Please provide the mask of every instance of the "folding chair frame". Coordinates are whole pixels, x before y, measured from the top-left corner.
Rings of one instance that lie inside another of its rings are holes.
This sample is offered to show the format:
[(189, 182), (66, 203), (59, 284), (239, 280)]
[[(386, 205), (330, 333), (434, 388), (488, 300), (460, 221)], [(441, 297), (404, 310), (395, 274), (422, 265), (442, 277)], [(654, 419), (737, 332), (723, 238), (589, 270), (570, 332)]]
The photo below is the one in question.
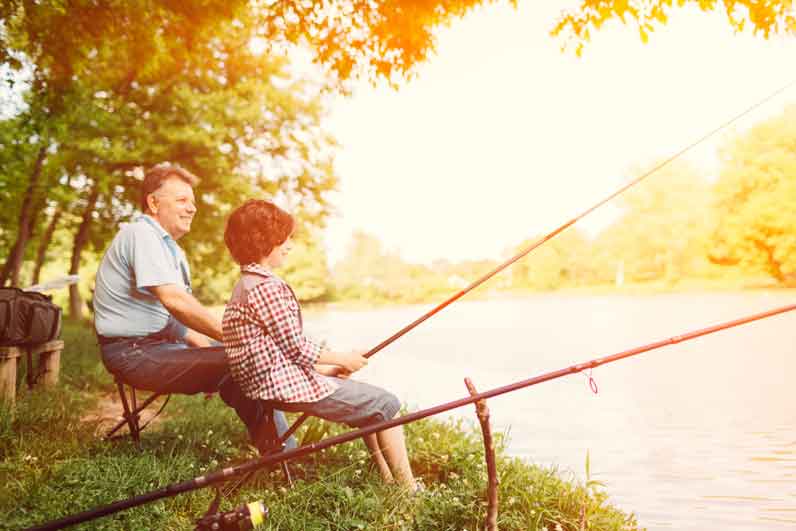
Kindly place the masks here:
[[(133, 386), (128, 385), (130, 390), (129, 399), (125, 388), (125, 384), (120, 378), (114, 378), (123, 407), (123, 418), (105, 435), (105, 439), (113, 439), (121, 436), (114, 434), (126, 424), (129, 430), (130, 434), (136, 445), (140, 450), (140, 434), (148, 423), (141, 426), (140, 422), (141, 412), (157, 399), (165, 394), (154, 392), (138, 406), (136, 390)], [(293, 423), (285, 433), (275, 439), (267, 441), (267, 447), (266, 454), (278, 453), (284, 450), (286, 441), (296, 431), (309, 415), (304, 413)], [(292, 487), (292, 478), (286, 462), (282, 461), (280, 465), (288, 484)], [(171, 395), (166, 395), (167, 399), (156, 416), (162, 411)]]

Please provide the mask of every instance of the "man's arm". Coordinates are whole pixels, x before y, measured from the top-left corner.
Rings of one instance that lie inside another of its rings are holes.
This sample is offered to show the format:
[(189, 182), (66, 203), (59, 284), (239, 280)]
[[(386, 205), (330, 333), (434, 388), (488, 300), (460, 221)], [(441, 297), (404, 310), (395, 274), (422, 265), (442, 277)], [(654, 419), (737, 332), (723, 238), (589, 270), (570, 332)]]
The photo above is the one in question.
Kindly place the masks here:
[(212, 346), (211, 340), (206, 336), (190, 328), (188, 328), (184, 337), (184, 340), (189, 346), (194, 347), (207, 347)]
[(221, 341), (223, 337), (221, 320), (204, 307), (195, 297), (178, 286), (173, 284), (168, 284), (148, 288), (170, 313), (187, 327), (216, 340)]

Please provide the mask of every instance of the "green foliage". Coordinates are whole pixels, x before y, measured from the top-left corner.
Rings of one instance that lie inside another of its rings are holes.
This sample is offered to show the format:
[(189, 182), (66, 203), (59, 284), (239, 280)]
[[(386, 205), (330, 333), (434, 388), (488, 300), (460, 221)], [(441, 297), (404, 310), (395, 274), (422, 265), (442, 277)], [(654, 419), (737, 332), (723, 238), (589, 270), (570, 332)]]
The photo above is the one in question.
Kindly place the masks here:
[[(675, 163), (666, 166), (651, 177), (625, 193), (621, 198), (623, 213), (615, 223), (601, 234), (595, 244), (595, 253), (604, 257), (595, 262), (609, 266), (603, 273), (605, 279), (612, 279), (617, 264), (622, 264), (626, 280), (641, 281), (660, 280), (671, 285), (685, 278), (702, 276), (707, 267), (707, 239), (715, 223), (712, 218), (710, 205), (712, 198), (710, 187), (706, 179), (686, 163)], [(635, 174), (641, 174), (641, 170), (635, 170)]]
[[(291, 0), (274, 2), (247, 2), (240, 0), (189, 2), (150, 0), (131, 2), (116, 0), (62, 2), (58, 0), (39, 1), (34, 9), (25, 0), (6, 0), (0, 9), (0, 19), (6, 21), (9, 33), (0, 35), (0, 62), (20, 63), (12, 52), (32, 41), (37, 43), (36, 64), (52, 71), (52, 77), (60, 84), (93, 69), (112, 87), (139, 75), (159, 75), (180, 67), (180, 62), (193, 51), (193, 46), (218, 24), (234, 23), (241, 29), (256, 28), (258, 37), (269, 47), (280, 50), (288, 43), (305, 43), (312, 52), (314, 59), (343, 81), (357, 75), (390, 81), (411, 77), (415, 68), (433, 53), (436, 41), (435, 29), (465, 16), (478, 6), (492, 4), (497, 0), (374, 0), (369, 2), (337, 1), (319, 10), (316, 3)], [(592, 32), (611, 19), (633, 22), (644, 40), (655, 27), (665, 23), (673, 6), (693, 5), (705, 11), (724, 8), (729, 23), (739, 31), (748, 25), (765, 36), (778, 32), (796, 32), (796, 21), (789, 0), (762, 2), (751, 0), (658, 0), (642, 8), (631, 2), (616, 0), (582, 0), (578, 9), (562, 12), (551, 33), (574, 43), (580, 51)], [(94, 56), (91, 50), (109, 43), (114, 53)]]
[(712, 241), (711, 258), (718, 263), (737, 266), (749, 273), (766, 273), (781, 282), (792, 282), (796, 276), (796, 212), (792, 206), (796, 201), (796, 106), (790, 106), (781, 115), (755, 127), (746, 134), (729, 142), (723, 149), (723, 168), (715, 188), (716, 208), (719, 224)]
[[(402, 76), (408, 76), (416, 64), (425, 60), (434, 49), (434, 29), (463, 16), (473, 8), (492, 0), (459, 0), (455, 2), (377, 1), (365, 3), (346, 1), (329, 4), (320, 10), (314, 2), (285, 1), (275, 2), (248, 2), (240, 0), (189, 2), (154, 0), (131, 2), (115, 0), (62, 2), (58, 0), (39, 1), (34, 8), (25, 0), (9, 0), (0, 7), (0, 19), (7, 21), (8, 35), (0, 35), (0, 62), (14, 62), (12, 51), (35, 40), (37, 66), (51, 70), (55, 83), (67, 83), (71, 76), (82, 76), (94, 68), (110, 87), (140, 75), (160, 75), (172, 69), (179, 69), (181, 61), (194, 50), (194, 45), (218, 24), (234, 24), (242, 30), (255, 29), (264, 43), (279, 49), (290, 43), (306, 43), (313, 52), (315, 59), (344, 81), (357, 74), (389, 80)], [(113, 54), (95, 55), (90, 51), (105, 44), (112, 46)]]
[(380, 241), (374, 236), (359, 231), (354, 234), (345, 256), (335, 267), (333, 272), (337, 298), (345, 300), (359, 300), (375, 302), (419, 302), (451, 291), (446, 278), (439, 272), (425, 266), (406, 263), (395, 253), (388, 252), (383, 249)]
[[(139, 203), (137, 169), (166, 160), (179, 163), (203, 178), (197, 192), (200, 211), (192, 232), (183, 241), (193, 265), (196, 295), (209, 304), (224, 301), (238, 272), (220, 242), (226, 214), (246, 197), (269, 197), (300, 206), (301, 220), (320, 228), (328, 212), (328, 193), (337, 183), (332, 162), (336, 142), (321, 130), (325, 94), (357, 74), (393, 81), (405, 76), (434, 49), (434, 28), (463, 16), (484, 0), (372, 2), (356, 6), (343, 2), (319, 11), (314, 4), (289, 1), (265, 3), (203, 1), (198, 4), (148, 0), (136, 3), (113, 0), (64, 2), (52, 0), (35, 3), (13, 0), (0, 5), (0, 56), (5, 78), (25, 101), (15, 114), (4, 114), (0, 124), (0, 191), (0, 255), (6, 256), (22, 232), (17, 225), (38, 154), (45, 153), (40, 182), (32, 191), (33, 234), (24, 242), (23, 286), (31, 276), (37, 246), (49, 247), (47, 271), (58, 277), (75, 263), (81, 270), (81, 294), (89, 298), (94, 265), (120, 223), (129, 219)], [(716, 211), (723, 219), (700, 218), (707, 193), (690, 168), (678, 166), (651, 180), (670, 183), (626, 201), (624, 218), (592, 245), (571, 229), (520, 262), (503, 287), (547, 289), (611, 283), (621, 262), (630, 281), (659, 281), (672, 286), (684, 278), (722, 276), (705, 262), (705, 226), (721, 222), (710, 254), (715, 262), (738, 265), (745, 273), (763, 272), (784, 283), (793, 272), (789, 250), (793, 243), (787, 214), (766, 198), (746, 205), (760, 223), (752, 224), (726, 206)], [(303, 300), (355, 299), (382, 302), (418, 302), (442, 297), (481, 275), (470, 265), (431, 267), (407, 263), (360, 234), (346, 259), (335, 270), (335, 286), (330, 285), (321, 248), (312, 238), (299, 243), (284, 272)], [(580, 10), (564, 14), (552, 33), (583, 43), (591, 30), (616, 17), (636, 23), (644, 38), (676, 4), (663, 0), (642, 11), (627, 1), (583, 0)], [(795, 29), (789, 2), (756, 3), (740, 0), (724, 3), (731, 24), (740, 29), (746, 20), (764, 34)], [(751, 142), (745, 156), (726, 157), (723, 181), (742, 180), (743, 171), (753, 170), (758, 181), (769, 168), (789, 172), (788, 152), (774, 154), (763, 144)], [(334, 73), (330, 78), (302, 77), (293, 72), (281, 53), (286, 43), (307, 42), (315, 59)], [(63, 214), (52, 242), (44, 240), (43, 227), (58, 211)], [(744, 160), (764, 151), (770, 159), (750, 166)], [(719, 9), (718, 1), (697, 2), (701, 10)], [(773, 193), (787, 197), (791, 192), (784, 180)], [(718, 202), (739, 202), (721, 192)], [(5, 75), (16, 69), (25, 75)]]
[[(140, 202), (137, 170), (164, 161), (180, 163), (202, 179), (196, 191), (199, 211), (191, 234), (184, 241), (196, 276), (195, 291), (204, 300), (223, 300), (227, 294), (214, 278), (236, 270), (224, 249), (221, 228), (228, 212), (248, 197), (271, 197), (302, 204), (302, 216), (308, 223), (320, 224), (328, 212), (327, 194), (338, 182), (332, 167), (334, 140), (318, 126), (326, 110), (320, 98), (330, 87), (328, 80), (300, 76), (291, 71), (285, 59), (260, 53), (250, 46), (258, 28), (250, 23), (251, 12), (245, 3), (212, 3), (200, 9), (152, 1), (145, 6), (119, 2), (76, 2), (65, 7), (59, 2), (45, 2), (35, 10), (15, 1), (2, 7), (7, 29), (1, 44), (6, 58), (20, 54), (34, 74), (26, 95), (27, 107), (18, 115), (0, 123), (0, 159), (14, 162), (0, 179), (0, 193), (13, 207), (4, 212), (12, 229), (0, 231), (0, 249), (8, 248), (17, 235), (16, 220), (39, 148), (47, 150), (42, 179), (34, 191), (35, 209), (49, 216), (57, 209), (65, 212), (54, 241), (66, 240), (60, 254), (71, 255), (79, 267), (84, 248), (99, 254), (107, 245), (121, 222), (129, 220)], [(28, 259), (34, 247), (28, 244)]]
[(315, 233), (311, 231), (303, 231), (298, 237), (294, 237), (292, 248), (284, 264), (277, 273), (288, 283), (292, 286), (299, 300), (308, 302), (324, 300), (328, 300), (330, 293), (330, 275), (325, 250), (322, 243)]
[(651, 33), (657, 28), (667, 23), (669, 15), (674, 8), (692, 7), (704, 11), (724, 10), (728, 23), (737, 31), (743, 31), (748, 25), (755, 32), (767, 38), (771, 35), (781, 33), (796, 34), (796, 17), (791, 0), (777, 0), (762, 2), (755, 0), (655, 0), (641, 4), (624, 0), (581, 0), (577, 8), (563, 13), (551, 31), (552, 35), (562, 37), (580, 55), (593, 32), (600, 29), (608, 22), (614, 20), (634, 25), (642, 41), (647, 42)]
[[(592, 279), (589, 253), (591, 244), (582, 234), (575, 229), (570, 229), (544, 244), (536, 249), (529, 255), (513, 266), (511, 273), (512, 286), (516, 288), (528, 288), (538, 290), (553, 290), (565, 286), (572, 287), (588, 284)], [(520, 252), (536, 242), (539, 238), (532, 238), (523, 242), (516, 248), (515, 252)]]

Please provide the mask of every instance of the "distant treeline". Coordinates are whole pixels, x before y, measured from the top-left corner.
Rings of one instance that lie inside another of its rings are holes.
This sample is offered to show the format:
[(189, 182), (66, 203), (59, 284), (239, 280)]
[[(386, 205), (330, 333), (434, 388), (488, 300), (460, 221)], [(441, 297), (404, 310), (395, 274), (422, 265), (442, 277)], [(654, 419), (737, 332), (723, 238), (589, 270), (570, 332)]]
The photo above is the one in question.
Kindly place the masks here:
[[(789, 106), (779, 115), (725, 141), (720, 150), (718, 175), (705, 175), (685, 162), (674, 162), (615, 200), (621, 212), (612, 224), (592, 239), (573, 226), (544, 244), (485, 286), (492, 290), (519, 291), (649, 284), (664, 289), (684, 284), (718, 286), (768, 283), (785, 287), (796, 282), (796, 106)], [(405, 263), (399, 256), (386, 252), (374, 236), (356, 234), (345, 258), (333, 269), (325, 296), (334, 299), (362, 299), (374, 301), (418, 302), (451, 293), (494, 268), (499, 261), (454, 263), (440, 262), (428, 266)], [(505, 253), (504, 260), (538, 239), (540, 235), (533, 235)], [(631, 173), (638, 175), (648, 168), (639, 167)]]

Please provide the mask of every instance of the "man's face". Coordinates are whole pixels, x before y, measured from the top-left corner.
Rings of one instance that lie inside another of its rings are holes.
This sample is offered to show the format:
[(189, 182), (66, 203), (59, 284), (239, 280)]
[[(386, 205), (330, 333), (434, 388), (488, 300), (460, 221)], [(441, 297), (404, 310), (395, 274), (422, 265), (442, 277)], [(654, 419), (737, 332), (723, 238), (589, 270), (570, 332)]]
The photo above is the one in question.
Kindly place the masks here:
[(196, 210), (194, 194), (191, 185), (176, 177), (171, 177), (162, 183), (161, 187), (150, 195), (148, 201), (151, 216), (176, 240), (190, 231), (192, 220)]

